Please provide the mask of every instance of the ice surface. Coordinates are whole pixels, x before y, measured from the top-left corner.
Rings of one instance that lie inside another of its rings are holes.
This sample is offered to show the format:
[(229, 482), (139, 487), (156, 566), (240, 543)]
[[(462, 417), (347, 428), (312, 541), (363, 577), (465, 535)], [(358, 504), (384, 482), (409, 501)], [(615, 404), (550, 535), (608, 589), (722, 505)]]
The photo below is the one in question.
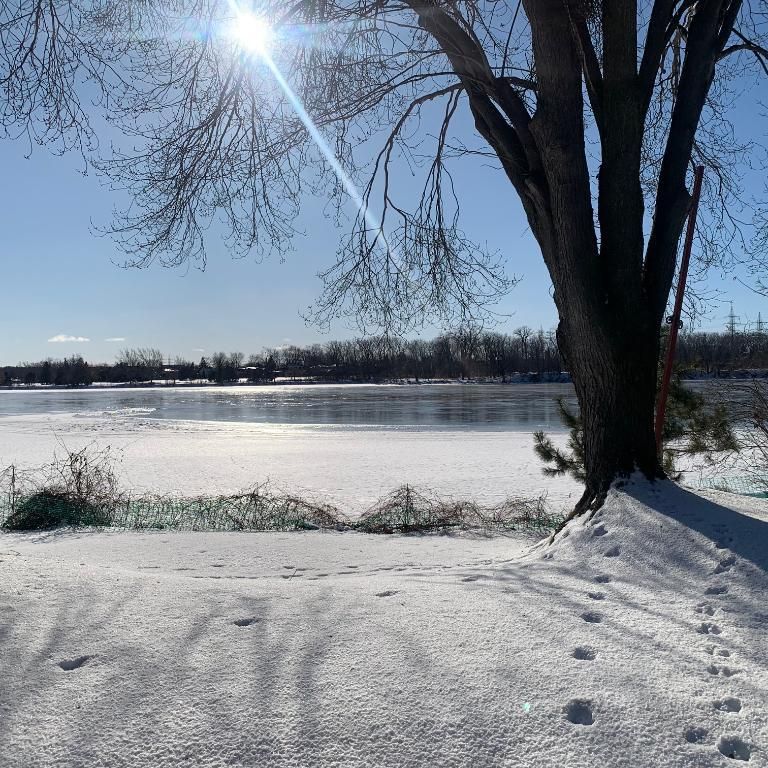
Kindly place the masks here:
[(32, 467), (50, 461), (55, 450), (78, 449), (91, 443), (116, 449), (123, 458), (118, 468), (123, 485), (135, 489), (183, 493), (231, 493), (269, 480), (279, 487), (339, 506), (345, 514), (357, 515), (379, 497), (406, 483), (448, 496), (472, 498), (483, 503), (495, 503), (509, 496), (536, 497), (545, 492), (554, 511), (569, 509), (581, 493), (579, 486), (569, 478), (546, 478), (534, 453), (531, 432), (486, 431), (382, 430), (145, 419), (133, 417), (79, 417), (57, 414), (45, 416), (17, 416), (0, 419), (0, 468), (14, 463)]

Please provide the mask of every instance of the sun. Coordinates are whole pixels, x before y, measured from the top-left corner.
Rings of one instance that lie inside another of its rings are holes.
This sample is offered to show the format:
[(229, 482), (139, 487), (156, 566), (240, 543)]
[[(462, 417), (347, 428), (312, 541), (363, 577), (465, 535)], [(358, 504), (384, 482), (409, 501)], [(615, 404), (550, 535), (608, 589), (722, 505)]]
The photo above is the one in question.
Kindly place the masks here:
[(264, 18), (248, 12), (240, 12), (232, 23), (231, 34), (243, 50), (255, 54), (264, 55), (268, 53), (274, 37), (274, 31), (271, 25)]

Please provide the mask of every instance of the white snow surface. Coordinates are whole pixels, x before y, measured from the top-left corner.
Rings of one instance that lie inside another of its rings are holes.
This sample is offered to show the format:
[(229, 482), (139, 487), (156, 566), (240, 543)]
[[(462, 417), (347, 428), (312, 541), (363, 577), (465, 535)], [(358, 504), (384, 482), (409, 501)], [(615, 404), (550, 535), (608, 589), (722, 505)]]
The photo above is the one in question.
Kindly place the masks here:
[(605, 506), (590, 521), (574, 520), (551, 545), (519, 537), (470, 535), (384, 536), (319, 532), (276, 534), (69, 532), (0, 535), (0, 764), (1, 768), (220, 766), (363, 767), (486, 766), (619, 767), (768, 765), (768, 503), (716, 493), (697, 495), (667, 483), (632, 482), (611, 492)]
[(91, 445), (97, 448), (111, 447), (120, 461), (117, 470), (124, 488), (165, 493), (199, 494), (234, 493), (269, 480), (275, 487), (338, 506), (344, 513), (355, 517), (383, 495), (406, 483), (445, 496), (472, 499), (490, 505), (510, 496), (534, 498), (546, 493), (549, 505), (556, 511), (570, 509), (582, 491), (577, 483), (568, 477), (548, 478), (543, 475), (530, 432), (369, 429), (343, 427), (146, 419), (133, 408), (132, 412), (86, 416), (59, 414), (11, 416), (0, 419), (0, 469), (13, 463), (25, 469), (50, 462), (54, 454)]

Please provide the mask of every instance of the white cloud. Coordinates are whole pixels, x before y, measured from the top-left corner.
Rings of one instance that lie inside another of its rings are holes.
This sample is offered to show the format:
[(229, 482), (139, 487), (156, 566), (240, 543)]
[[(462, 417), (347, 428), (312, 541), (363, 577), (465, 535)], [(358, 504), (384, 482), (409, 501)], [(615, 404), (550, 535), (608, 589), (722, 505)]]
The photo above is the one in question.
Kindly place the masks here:
[(202, 353), (205, 352), (205, 349), (201, 348), (193, 348), (192, 351), (194, 352), (198, 352)]
[(48, 343), (80, 343), (89, 342), (91, 339), (84, 337), (80, 336), (76, 336), (65, 334), (58, 334), (48, 339)]
[(125, 337), (109, 337), (103, 340), (106, 342), (123, 342), (126, 340)]

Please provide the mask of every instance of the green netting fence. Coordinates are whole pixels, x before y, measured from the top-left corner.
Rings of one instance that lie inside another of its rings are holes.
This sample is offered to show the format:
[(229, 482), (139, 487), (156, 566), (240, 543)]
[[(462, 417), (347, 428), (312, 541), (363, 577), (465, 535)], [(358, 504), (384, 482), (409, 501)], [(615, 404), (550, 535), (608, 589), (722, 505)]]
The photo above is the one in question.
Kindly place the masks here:
[(702, 478), (686, 483), (693, 487), (708, 490), (718, 490), (746, 496), (761, 498), (768, 498), (768, 478), (764, 478), (749, 476), (722, 476), (718, 477)]
[(495, 505), (483, 505), (470, 501), (449, 500), (405, 485), (394, 490), (357, 515), (347, 515), (333, 505), (314, 502), (300, 496), (279, 491), (265, 484), (237, 494), (184, 496), (152, 493), (134, 494), (121, 489), (116, 480), (108, 452), (93, 454), (84, 450), (66, 455), (41, 469), (21, 473), (14, 466), (0, 472), (0, 528), (9, 531), (42, 530), (63, 527), (104, 527), (137, 530), (238, 531), (352, 530), (368, 533), (413, 532), (458, 529), (474, 529), (504, 531), (519, 530), (546, 534), (559, 524), (563, 517), (549, 510), (545, 498), (509, 498)]

